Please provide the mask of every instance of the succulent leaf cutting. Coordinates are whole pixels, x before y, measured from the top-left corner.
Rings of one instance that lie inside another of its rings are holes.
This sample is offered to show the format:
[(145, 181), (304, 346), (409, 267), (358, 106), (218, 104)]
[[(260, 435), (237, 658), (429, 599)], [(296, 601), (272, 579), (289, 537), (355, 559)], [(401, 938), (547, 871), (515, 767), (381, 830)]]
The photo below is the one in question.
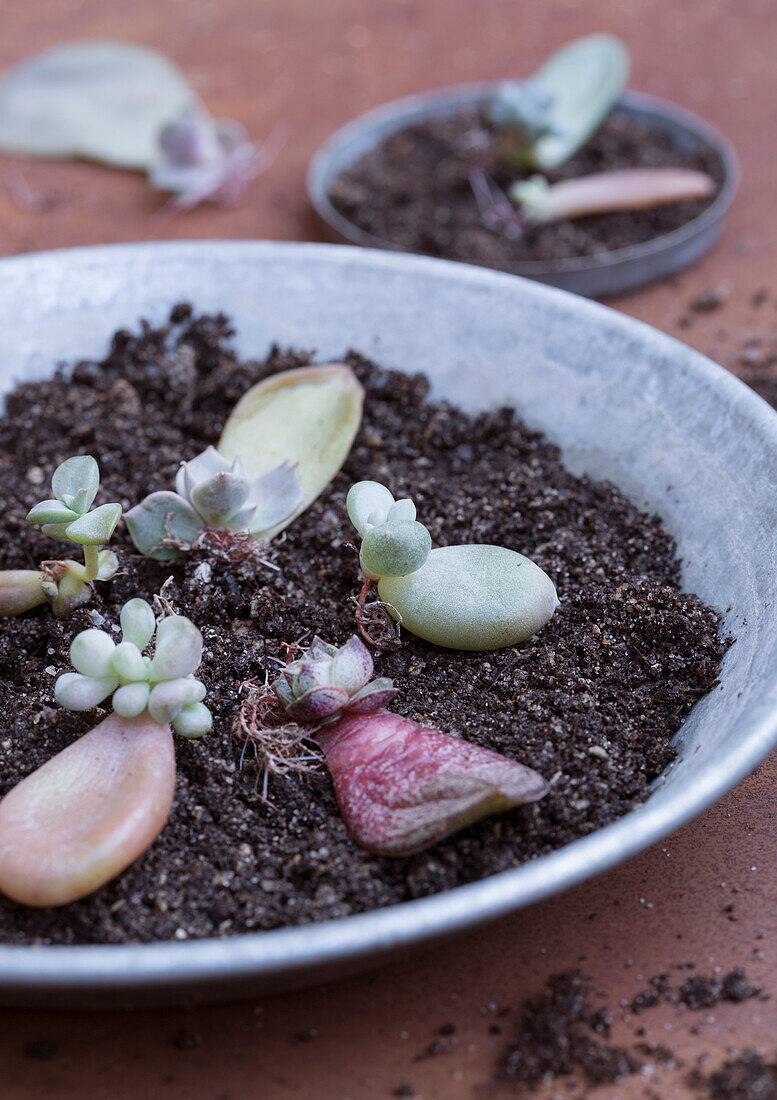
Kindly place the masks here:
[(623, 43), (611, 35), (593, 34), (570, 42), (552, 55), (534, 75), (520, 82), (504, 82), (498, 86), (489, 106), (489, 115), (493, 124), (503, 132), (506, 155), (517, 165), (547, 170), (557, 167), (572, 156), (588, 138), (611, 110), (625, 86), (629, 70), (629, 55)]
[[(184, 739), (199, 739), (212, 728), (212, 715), (203, 702), (205, 687), (194, 675), (202, 657), (203, 639), (198, 629), (184, 616), (172, 615), (157, 623), (150, 604), (138, 597), (127, 602), (120, 613), (121, 639), (118, 645), (108, 632), (97, 629), (82, 631), (74, 639), (69, 652), (76, 671), (61, 674), (55, 685), (55, 699), (68, 710), (89, 711), (112, 695), (113, 713), (16, 785), (0, 803), (0, 890), (17, 901), (30, 906), (54, 906), (68, 903), (98, 888), (123, 870), (150, 846), (166, 823), (172, 805), (176, 773), (170, 725)], [(153, 655), (142, 652), (155, 640)]]
[(346, 504), (351, 521), (362, 538), (360, 561), (366, 579), (358, 600), (357, 622), (368, 642), (373, 640), (362, 627), (362, 615), (368, 593), (375, 584), (381, 600), (411, 632), (431, 643), (462, 650), (487, 650), (512, 645), (531, 636), (548, 622), (559, 603), (552, 581), (536, 563), (510, 549), (497, 546), (473, 544), (432, 548), (428, 530), (415, 519), (416, 508), (411, 499), (396, 501), (388, 489), (376, 482), (364, 481), (350, 487)]
[[(70, 657), (76, 671), (60, 675), (55, 686), (55, 698), (66, 710), (81, 711), (92, 709), (111, 695), (114, 712), (124, 718), (135, 718), (147, 710), (152, 719), (159, 723), (171, 723), (176, 732), (187, 738), (201, 737), (212, 728), (212, 715), (202, 701), (206, 693), (204, 685), (193, 676), (201, 661), (203, 645), (202, 634), (187, 617), (175, 615), (164, 618), (157, 624), (151, 606), (137, 597), (125, 604), (121, 612), (122, 640), (117, 644), (108, 632), (93, 628), (79, 633), (71, 644)], [(155, 637), (155, 650), (152, 656), (143, 655), (143, 651)]]
[(40, 526), (46, 536), (82, 545), (84, 554), (84, 564), (70, 559), (45, 561), (39, 570), (13, 570), (0, 572), (0, 616), (18, 615), (48, 600), (57, 617), (68, 615), (91, 598), (93, 582), (111, 580), (118, 568), (118, 560), (113, 552), (101, 549), (101, 545), (109, 541), (122, 515), (121, 504), (110, 503), (91, 509), (100, 485), (99, 466), (92, 456), (75, 456), (59, 465), (52, 476), (52, 497), (37, 504), (27, 514), (27, 522)]
[(542, 798), (549, 788), (546, 780), (533, 769), (421, 723), (384, 710), (396, 691), (391, 679), (372, 679), (373, 661), (368, 649), (356, 635), (339, 648), (317, 639), (300, 658), (288, 664), (272, 687), (289, 720), (309, 726), (326, 759), (343, 817), (354, 839), (369, 851), (388, 856), (410, 855), (487, 815)]

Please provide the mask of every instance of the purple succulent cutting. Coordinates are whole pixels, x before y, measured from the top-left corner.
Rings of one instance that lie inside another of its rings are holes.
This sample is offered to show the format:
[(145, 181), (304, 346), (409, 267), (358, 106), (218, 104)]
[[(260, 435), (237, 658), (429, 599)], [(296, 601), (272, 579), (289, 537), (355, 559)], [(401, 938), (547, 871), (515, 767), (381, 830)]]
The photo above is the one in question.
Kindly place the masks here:
[(338, 649), (316, 636), (310, 648), (299, 658), (289, 663), (272, 686), (290, 718), (296, 722), (320, 724), (334, 720), (344, 714), (371, 714), (381, 709), (393, 698), (396, 689), (390, 679), (383, 677), (372, 680), (374, 665), (370, 652), (356, 635)]

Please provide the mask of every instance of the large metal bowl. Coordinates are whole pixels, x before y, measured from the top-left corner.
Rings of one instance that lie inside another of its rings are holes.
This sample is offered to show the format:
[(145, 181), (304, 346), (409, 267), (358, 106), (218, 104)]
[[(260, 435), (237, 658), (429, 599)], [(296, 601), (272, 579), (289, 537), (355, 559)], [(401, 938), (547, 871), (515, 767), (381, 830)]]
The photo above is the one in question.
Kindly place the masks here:
[[(738, 159), (732, 146), (718, 131), (696, 115), (666, 100), (627, 90), (615, 109), (666, 134), (679, 153), (710, 146), (719, 156), (723, 184), (712, 203), (696, 217), (678, 228), (645, 242), (587, 256), (547, 261), (523, 261), (513, 266), (510, 272), (592, 298), (621, 294), (673, 274), (699, 259), (718, 240), (739, 185), (740, 172)], [(481, 107), (493, 93), (496, 83), (476, 83), (413, 95), (383, 105), (356, 118), (337, 130), (315, 154), (308, 168), (307, 185), (309, 198), (330, 239), (373, 248), (399, 249), (397, 245), (366, 232), (339, 212), (328, 195), (336, 178), (397, 131), (426, 120), (450, 115), (464, 108)]]
[(761, 400), (721, 368), (674, 340), (607, 308), (538, 284), (469, 266), (391, 253), (309, 244), (201, 242), (87, 248), (0, 261), (0, 382), (5, 390), (17, 379), (45, 376), (57, 361), (102, 355), (112, 331), (144, 317), (160, 323), (173, 303), (186, 298), (203, 310), (225, 310), (235, 319), (240, 352), (263, 356), (272, 341), (317, 349), (322, 360), (354, 347), (388, 365), (430, 374), (435, 394), (474, 410), (498, 402), (514, 404), (524, 418), (560, 444), (572, 469), (611, 479), (643, 507), (658, 511), (678, 542), (686, 587), (725, 613), (725, 626), (738, 638), (725, 659), (720, 686), (696, 705), (678, 735), (679, 758), (644, 805), (615, 823), (548, 856), (474, 884), (372, 913), (300, 928), (197, 942), (95, 947), (0, 947), (0, 1000), (10, 1004), (115, 1005), (218, 998), (306, 985), (380, 963), (397, 953), (462, 931), (560, 891), (631, 856), (677, 828), (744, 777), (777, 741), (777, 539), (777, 417)]

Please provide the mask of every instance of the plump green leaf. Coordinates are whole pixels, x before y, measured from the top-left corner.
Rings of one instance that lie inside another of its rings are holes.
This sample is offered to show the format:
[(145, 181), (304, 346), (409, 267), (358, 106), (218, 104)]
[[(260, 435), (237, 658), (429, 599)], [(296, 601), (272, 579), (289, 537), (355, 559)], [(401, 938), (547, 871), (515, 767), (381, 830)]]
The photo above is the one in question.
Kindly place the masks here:
[(63, 673), (56, 682), (55, 689), (55, 697), (58, 703), (70, 711), (84, 711), (89, 710), (96, 706), (115, 690), (118, 685), (118, 679), (114, 676), (98, 679), (75, 673)]
[(555, 587), (543, 570), (528, 558), (504, 547), (472, 544), (432, 549), (423, 567), (407, 576), (382, 578), (378, 585), (380, 597), (400, 613), (403, 627), (427, 641), (454, 649), (480, 651), (513, 645), (528, 638), (548, 622), (558, 605)]
[(46, 596), (42, 586), (45, 576), (38, 570), (1, 570), (0, 575), (0, 618), (19, 615), (46, 601)]
[(47, 525), (67, 525), (77, 519), (79, 514), (57, 499), (40, 502), (31, 509), (26, 517), (27, 522), (34, 524)]
[(203, 646), (202, 634), (189, 619), (179, 615), (173, 615), (162, 620), (157, 626), (156, 651), (151, 663), (151, 678), (156, 681), (180, 679), (194, 672), (200, 662)]
[(421, 568), (428, 557), (431, 549), (431, 537), (425, 526), (416, 521), (386, 523), (372, 528), (365, 533), (360, 554), (361, 565), (366, 575), (373, 578), (406, 576)]
[(350, 519), (359, 534), (363, 534), (365, 528), (374, 518), (379, 523), (385, 522), (389, 511), (395, 504), (394, 498), (388, 488), (375, 481), (362, 481), (351, 486), (346, 499), (346, 507)]
[(213, 719), (211, 712), (202, 702), (196, 702), (184, 706), (173, 721), (172, 726), (177, 734), (188, 739), (196, 739), (202, 737), (212, 729)]
[(156, 625), (155, 617), (151, 606), (144, 600), (140, 598), (134, 598), (125, 603), (120, 614), (120, 623), (122, 631), (122, 639), (135, 645), (141, 652), (149, 643), (154, 633)]
[(98, 40), (63, 44), (15, 65), (0, 81), (0, 147), (8, 151), (54, 157), (83, 157), (137, 170), (147, 170), (156, 159), (159, 131), (189, 106), (198, 105), (197, 95), (178, 69), (161, 54), (136, 44)]
[(119, 566), (119, 562), (116, 554), (109, 550), (102, 550), (98, 556), (98, 567), (97, 580), (104, 581), (111, 580), (118, 570)]
[(74, 639), (70, 647), (70, 658), (74, 668), (85, 676), (95, 679), (102, 679), (110, 677), (116, 674), (112, 661), (116, 648), (114, 641), (109, 634), (96, 628), (90, 628), (79, 633)]
[(122, 515), (122, 509), (120, 503), (103, 505), (81, 516), (67, 527), (65, 535), (68, 539), (81, 545), (95, 546), (104, 544), (109, 541)]
[(138, 716), (147, 708), (150, 692), (150, 688), (147, 682), (133, 682), (119, 687), (114, 693), (112, 703), (114, 711), (123, 718), (133, 718)]
[[(79, 515), (83, 514), (92, 504), (99, 488), (100, 481), (99, 466), (94, 457), (86, 455), (69, 458), (56, 469), (52, 477), (52, 489), (56, 498)], [(48, 522), (63, 522), (58, 519)]]

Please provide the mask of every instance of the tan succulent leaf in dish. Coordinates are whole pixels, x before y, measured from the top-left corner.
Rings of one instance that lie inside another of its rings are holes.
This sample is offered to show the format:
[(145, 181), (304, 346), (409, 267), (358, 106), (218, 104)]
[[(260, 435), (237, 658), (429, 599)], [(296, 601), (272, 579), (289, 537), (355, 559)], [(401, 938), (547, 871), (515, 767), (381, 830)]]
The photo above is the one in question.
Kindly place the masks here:
[(294, 369), (267, 378), (250, 389), (240, 400), (227, 421), (217, 448), (220, 454), (230, 461), (239, 458), (249, 478), (259, 478), (285, 462), (296, 465), (302, 485), (302, 499), (293, 513), (264, 535), (270, 537), (284, 529), (314, 501), (340, 470), (351, 448), (361, 421), (364, 391), (351, 368), (342, 362)]

